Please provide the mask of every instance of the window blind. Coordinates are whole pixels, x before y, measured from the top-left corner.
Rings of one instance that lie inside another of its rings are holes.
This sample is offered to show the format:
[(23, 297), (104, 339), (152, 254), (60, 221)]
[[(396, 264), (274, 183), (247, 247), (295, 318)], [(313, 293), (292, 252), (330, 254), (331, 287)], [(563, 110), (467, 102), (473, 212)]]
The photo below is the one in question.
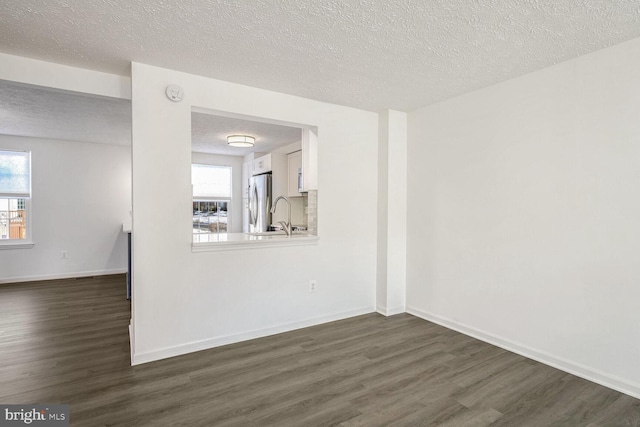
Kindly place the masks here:
[(23, 198), (31, 198), (31, 167), (30, 163), (31, 152), (5, 151), (0, 150), (0, 197)]
[(196, 164), (192, 164), (192, 176), (193, 198), (206, 200), (211, 199), (231, 199), (232, 190), (231, 175), (231, 167), (227, 166), (219, 166)]

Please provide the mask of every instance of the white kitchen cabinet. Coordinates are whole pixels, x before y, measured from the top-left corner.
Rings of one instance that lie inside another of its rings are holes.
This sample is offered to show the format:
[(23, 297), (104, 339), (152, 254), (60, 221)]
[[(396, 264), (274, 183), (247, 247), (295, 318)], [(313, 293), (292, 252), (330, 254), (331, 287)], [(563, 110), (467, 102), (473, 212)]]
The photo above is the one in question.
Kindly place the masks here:
[(288, 191), (287, 196), (292, 197), (300, 196), (303, 194), (299, 191), (302, 189), (301, 183), (302, 177), (302, 151), (297, 151), (292, 153), (288, 154), (287, 158), (288, 164)]
[[(271, 202), (273, 203), (277, 197), (287, 195), (288, 189), (288, 181), (287, 158), (286, 154), (280, 153), (270, 153), (272, 174), (272, 197)], [(287, 221), (287, 210), (283, 204), (280, 204), (275, 213), (272, 214), (272, 224), (276, 224), (280, 221)]]
[(310, 129), (303, 129), (302, 138), (302, 184), (303, 192), (307, 192), (310, 190), (317, 190), (317, 174), (318, 152), (318, 142), (317, 131)]
[(244, 199), (248, 198), (249, 193), (250, 179), (253, 175), (253, 166), (252, 162), (244, 162), (242, 170), (242, 198)]
[(257, 175), (272, 171), (272, 154), (268, 154), (258, 158), (253, 161), (253, 175)]

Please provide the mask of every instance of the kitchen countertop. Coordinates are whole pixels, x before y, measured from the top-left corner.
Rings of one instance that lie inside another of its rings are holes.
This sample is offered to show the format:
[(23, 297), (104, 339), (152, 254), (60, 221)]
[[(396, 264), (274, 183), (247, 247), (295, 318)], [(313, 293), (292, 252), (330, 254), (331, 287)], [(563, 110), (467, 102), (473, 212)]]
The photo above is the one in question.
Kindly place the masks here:
[(318, 236), (303, 232), (293, 233), (290, 237), (283, 233), (274, 232), (269, 234), (255, 235), (247, 233), (225, 233), (213, 234), (205, 233), (193, 235), (192, 252), (238, 249), (243, 249), (274, 246), (287, 246), (310, 245), (317, 244), (318, 240)]

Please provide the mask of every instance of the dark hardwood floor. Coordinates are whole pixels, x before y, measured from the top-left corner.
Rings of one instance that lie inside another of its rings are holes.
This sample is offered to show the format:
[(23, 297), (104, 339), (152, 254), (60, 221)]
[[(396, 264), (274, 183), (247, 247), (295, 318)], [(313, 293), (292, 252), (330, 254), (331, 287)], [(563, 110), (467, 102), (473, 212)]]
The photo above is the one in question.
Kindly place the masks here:
[(98, 278), (0, 285), (0, 404), (70, 403), (72, 426), (409, 426), (413, 425), (464, 426), (640, 426), (640, 400), (633, 398), (409, 315), (388, 317), (372, 314), (133, 367), (129, 366), (128, 324), (130, 315), (123, 275)]

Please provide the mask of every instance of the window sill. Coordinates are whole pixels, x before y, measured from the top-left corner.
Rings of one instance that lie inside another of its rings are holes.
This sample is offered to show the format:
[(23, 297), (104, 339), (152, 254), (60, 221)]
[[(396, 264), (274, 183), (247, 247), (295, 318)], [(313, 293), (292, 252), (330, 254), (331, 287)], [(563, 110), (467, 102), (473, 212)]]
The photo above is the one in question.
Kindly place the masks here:
[(33, 242), (27, 241), (22, 241), (18, 242), (9, 240), (4, 240), (6, 241), (0, 241), (0, 250), (26, 249), (30, 249), (33, 248), (34, 244)]
[(319, 239), (317, 235), (301, 234), (294, 234), (291, 236), (281, 235), (257, 236), (244, 233), (227, 233), (216, 235), (199, 236), (200, 241), (194, 241), (192, 244), (192, 252), (225, 251), (243, 249), (253, 249), (269, 247), (281, 247), (294, 246), (317, 245)]

